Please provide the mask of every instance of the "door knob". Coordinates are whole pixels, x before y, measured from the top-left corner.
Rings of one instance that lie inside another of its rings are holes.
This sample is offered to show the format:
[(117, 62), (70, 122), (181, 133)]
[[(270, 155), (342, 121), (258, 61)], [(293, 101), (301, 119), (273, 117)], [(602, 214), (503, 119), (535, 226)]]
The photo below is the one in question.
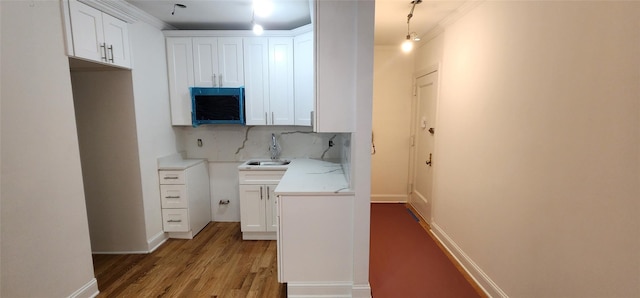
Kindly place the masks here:
[(435, 131), (433, 127), (430, 127), (432, 128), (428, 128), (430, 129), (428, 130), (430, 134), (432, 134), (433, 135)]

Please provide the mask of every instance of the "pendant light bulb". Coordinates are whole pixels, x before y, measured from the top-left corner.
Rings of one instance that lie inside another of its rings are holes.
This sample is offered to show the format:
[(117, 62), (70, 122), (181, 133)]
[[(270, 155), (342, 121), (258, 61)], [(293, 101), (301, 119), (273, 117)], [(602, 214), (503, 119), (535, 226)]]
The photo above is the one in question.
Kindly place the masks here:
[(412, 51), (413, 47), (413, 42), (408, 38), (402, 43), (401, 47), (403, 52), (407, 53)]
[(254, 23), (253, 27), (253, 31), (255, 35), (262, 35), (264, 30), (262, 26), (256, 23)]

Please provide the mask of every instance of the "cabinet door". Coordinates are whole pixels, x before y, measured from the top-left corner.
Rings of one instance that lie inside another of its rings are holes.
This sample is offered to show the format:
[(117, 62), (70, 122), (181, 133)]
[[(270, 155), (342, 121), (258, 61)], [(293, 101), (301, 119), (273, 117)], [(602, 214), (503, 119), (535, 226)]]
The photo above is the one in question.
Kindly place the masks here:
[(294, 125), (301, 126), (311, 126), (311, 111), (313, 111), (314, 99), (314, 59), (313, 55), (314, 51), (314, 45), (313, 32), (308, 32), (295, 37), (294, 40), (294, 88), (295, 116)]
[(271, 119), (270, 124), (275, 125), (294, 125), (294, 113), (293, 58), (293, 38), (269, 38), (269, 82), (270, 86), (269, 90), (270, 114)]
[(278, 216), (277, 207), (277, 203), (276, 196), (274, 191), (277, 186), (277, 184), (273, 185), (265, 185), (266, 189), (265, 191), (267, 198), (265, 207), (266, 215), (265, 213), (266, 227), (266, 231), (271, 232), (276, 232), (278, 228), (278, 223), (277, 214)]
[(265, 198), (266, 200), (265, 191), (265, 186), (261, 185), (239, 185), (240, 194), (239, 195), (240, 199), (241, 221), (241, 232), (261, 232), (266, 231), (265, 224)]
[(76, 1), (69, 1), (73, 41), (74, 56), (78, 57), (98, 61), (106, 62), (106, 48), (104, 42), (104, 33), (103, 28), (102, 13), (98, 10)]
[(217, 38), (207, 37), (201, 37), (199, 38), (193, 38), (194, 76), (194, 85), (200, 87), (217, 87), (220, 85), (218, 55), (218, 45)]
[(167, 47), (167, 58), (169, 82), (172, 125), (192, 125), (191, 115), (192, 109), (191, 97), (189, 89), (194, 83), (192, 42), (191, 38), (177, 37), (169, 37), (166, 39)]
[(131, 66), (130, 47), (127, 23), (123, 21), (106, 14), (103, 14), (103, 18), (104, 38), (107, 49), (106, 53), (108, 62), (121, 66), (130, 68)]
[(244, 85), (244, 78), (243, 45), (242, 38), (238, 37), (222, 37), (218, 39), (218, 60), (219, 66), (218, 71), (221, 83), (220, 87), (240, 87)]
[(268, 46), (268, 39), (261, 37), (256, 37), (252, 38), (244, 38), (244, 62), (245, 84), (245, 107), (246, 125), (267, 125), (267, 111), (269, 111), (269, 77), (268, 59), (269, 55)]

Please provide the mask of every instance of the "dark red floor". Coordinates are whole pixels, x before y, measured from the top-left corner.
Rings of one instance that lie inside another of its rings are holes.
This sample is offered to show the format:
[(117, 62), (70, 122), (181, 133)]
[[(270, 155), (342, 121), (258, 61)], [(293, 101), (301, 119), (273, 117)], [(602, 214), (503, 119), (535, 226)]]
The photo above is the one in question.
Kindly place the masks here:
[(480, 297), (477, 293), (406, 208), (404, 204), (372, 204), (371, 212), (370, 282), (373, 298), (411, 298), (434, 297), (442, 298), (451, 297), (461, 298), (466, 297)]

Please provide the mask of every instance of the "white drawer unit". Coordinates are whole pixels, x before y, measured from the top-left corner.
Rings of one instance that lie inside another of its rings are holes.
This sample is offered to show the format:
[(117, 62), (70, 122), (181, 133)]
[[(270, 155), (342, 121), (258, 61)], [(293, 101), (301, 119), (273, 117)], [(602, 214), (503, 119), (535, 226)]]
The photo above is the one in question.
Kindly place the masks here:
[(276, 240), (278, 223), (277, 218), (277, 199), (274, 193), (275, 188), (285, 172), (285, 170), (258, 170), (254, 171), (250, 170), (241, 170), (239, 173), (239, 188), (241, 223), (241, 229), (244, 240)]
[(184, 208), (179, 209), (162, 209), (163, 221), (163, 230), (166, 232), (189, 232), (189, 218), (188, 209)]
[(186, 189), (186, 185), (160, 185), (161, 192), (161, 196), (162, 208), (188, 208), (188, 198)]
[(168, 232), (170, 238), (191, 239), (211, 221), (209, 180), (207, 164), (204, 160), (194, 161), (193, 165), (187, 167), (183, 170), (170, 170), (160, 169), (159, 173), (163, 226), (164, 232)]

